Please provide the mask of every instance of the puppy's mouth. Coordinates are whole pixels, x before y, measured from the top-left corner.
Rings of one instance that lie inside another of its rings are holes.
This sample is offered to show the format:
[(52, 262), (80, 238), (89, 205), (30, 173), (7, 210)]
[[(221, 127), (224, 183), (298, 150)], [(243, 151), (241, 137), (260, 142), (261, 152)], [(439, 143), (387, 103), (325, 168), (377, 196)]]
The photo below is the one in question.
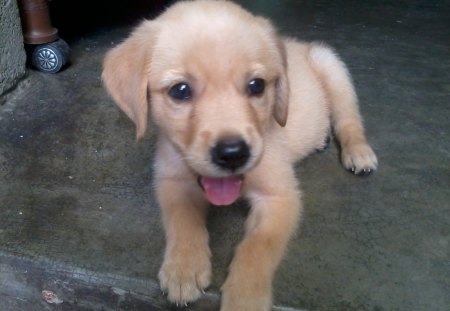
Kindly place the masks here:
[(233, 203), (240, 197), (243, 179), (243, 175), (231, 175), (233, 176), (221, 177), (214, 177), (198, 176), (198, 183), (205, 193), (207, 200), (212, 204), (218, 206), (224, 206), (229, 205)]

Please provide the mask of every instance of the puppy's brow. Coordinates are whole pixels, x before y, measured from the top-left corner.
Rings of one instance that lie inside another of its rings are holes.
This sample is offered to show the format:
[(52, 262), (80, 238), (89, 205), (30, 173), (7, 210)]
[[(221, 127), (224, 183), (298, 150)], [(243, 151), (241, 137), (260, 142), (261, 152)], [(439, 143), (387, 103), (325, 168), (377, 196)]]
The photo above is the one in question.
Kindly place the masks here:
[(162, 75), (161, 82), (161, 87), (163, 88), (167, 88), (172, 86), (176, 84), (181, 82), (185, 82), (187, 80), (186, 76), (181, 73), (178, 71), (168, 71)]
[(249, 72), (249, 78), (254, 78), (258, 77), (261, 78), (265, 78), (267, 74), (267, 70), (265, 66), (261, 64), (257, 63), (259, 64), (254, 64), (251, 68)]

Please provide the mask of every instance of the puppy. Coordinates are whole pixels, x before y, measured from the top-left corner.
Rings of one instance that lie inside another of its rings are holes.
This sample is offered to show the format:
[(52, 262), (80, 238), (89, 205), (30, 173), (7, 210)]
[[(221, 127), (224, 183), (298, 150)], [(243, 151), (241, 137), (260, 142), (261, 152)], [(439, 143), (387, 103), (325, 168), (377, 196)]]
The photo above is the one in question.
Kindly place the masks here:
[(302, 210), (299, 191), (292, 163), (323, 147), (332, 128), (340, 144), (343, 167), (357, 174), (367, 175), (377, 168), (377, 158), (366, 140), (354, 89), (346, 67), (331, 49), (321, 44), (299, 42), (292, 39), (280, 38), (269, 21), (253, 15), (232, 2), (199, 0), (177, 3), (156, 19), (144, 22), (123, 42), (109, 52), (104, 60), (103, 81), (112, 98), (136, 125), (137, 139), (143, 138), (150, 115), (158, 136), (154, 178), (166, 235), (166, 250), (159, 276), (161, 288), (168, 293), (168, 299), (179, 305), (198, 299), (211, 280), (211, 267), (205, 216), (208, 205), (230, 205), (243, 195), (252, 206), (246, 224), (246, 234), (237, 248), (226, 280), (222, 288), (221, 311), (261, 311), (271, 309), (271, 285), (274, 273), (282, 257), (290, 236), (294, 232)]

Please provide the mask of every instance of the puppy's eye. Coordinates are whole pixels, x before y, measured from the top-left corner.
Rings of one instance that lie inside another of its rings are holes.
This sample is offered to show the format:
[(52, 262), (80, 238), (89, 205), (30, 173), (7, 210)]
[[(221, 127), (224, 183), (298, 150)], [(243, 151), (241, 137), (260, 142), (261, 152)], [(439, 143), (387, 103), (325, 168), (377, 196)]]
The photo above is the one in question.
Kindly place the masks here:
[(265, 89), (265, 82), (263, 79), (257, 78), (252, 80), (248, 83), (247, 90), (248, 94), (251, 96), (257, 96), (262, 95)]
[(169, 96), (176, 100), (182, 101), (186, 101), (191, 99), (192, 97), (192, 93), (191, 89), (188, 84), (184, 83), (178, 83), (170, 88), (168, 92)]

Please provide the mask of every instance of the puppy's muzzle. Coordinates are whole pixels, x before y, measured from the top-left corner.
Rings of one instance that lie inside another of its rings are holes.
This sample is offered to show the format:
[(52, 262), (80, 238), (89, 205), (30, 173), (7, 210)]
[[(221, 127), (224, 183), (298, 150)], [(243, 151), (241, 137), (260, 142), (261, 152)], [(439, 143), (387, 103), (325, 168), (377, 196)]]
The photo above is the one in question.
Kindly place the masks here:
[(235, 171), (242, 167), (246, 165), (249, 160), (250, 156), (250, 148), (244, 140), (240, 138), (228, 138), (218, 141), (217, 143), (211, 150), (211, 158), (213, 163), (220, 168), (229, 171)]

